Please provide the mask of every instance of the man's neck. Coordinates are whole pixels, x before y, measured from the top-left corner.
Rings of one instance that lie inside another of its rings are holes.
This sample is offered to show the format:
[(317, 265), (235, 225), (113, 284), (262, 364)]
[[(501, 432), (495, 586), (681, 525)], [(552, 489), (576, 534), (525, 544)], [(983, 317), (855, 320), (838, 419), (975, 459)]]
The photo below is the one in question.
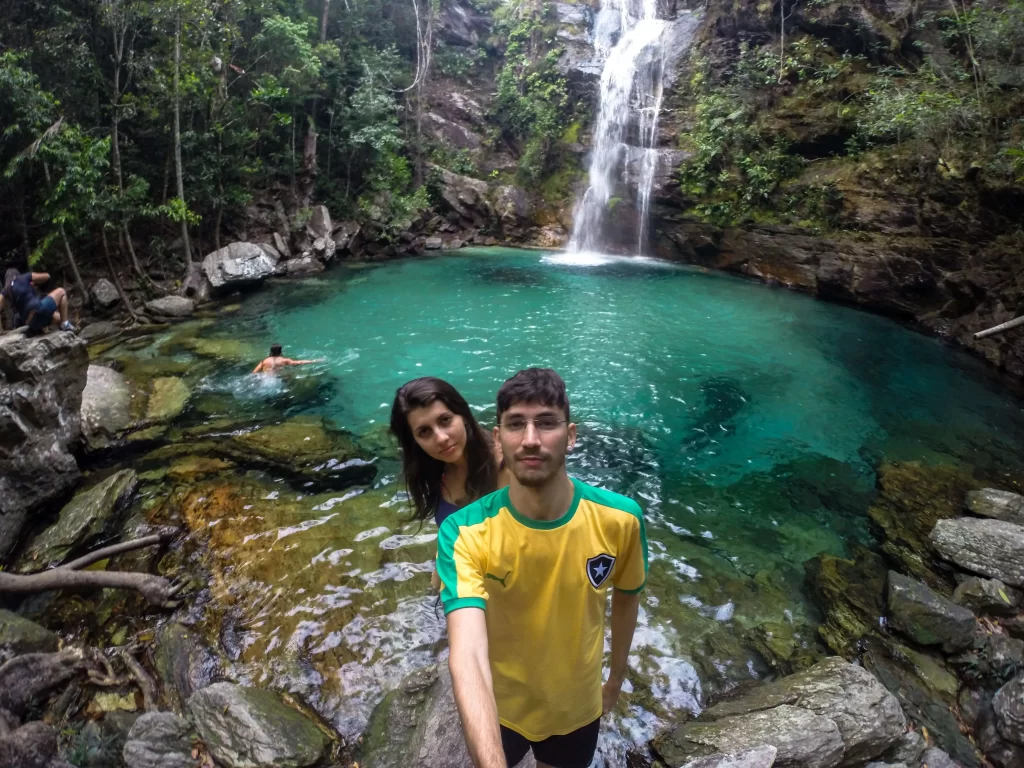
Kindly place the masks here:
[(523, 486), (513, 476), (510, 481), (509, 492), (510, 501), (516, 511), (528, 518), (539, 521), (552, 521), (560, 518), (567, 513), (574, 497), (576, 489), (564, 469), (542, 486)]

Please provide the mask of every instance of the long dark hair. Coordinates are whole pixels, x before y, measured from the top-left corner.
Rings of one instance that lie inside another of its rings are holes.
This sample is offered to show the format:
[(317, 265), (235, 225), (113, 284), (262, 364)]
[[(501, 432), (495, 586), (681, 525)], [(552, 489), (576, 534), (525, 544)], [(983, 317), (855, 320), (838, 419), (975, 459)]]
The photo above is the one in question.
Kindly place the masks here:
[(6, 270), (2, 287), (2, 293), (10, 298), (10, 291), (14, 282), (20, 275), (19, 271), (15, 268), (10, 268)]
[(427, 407), (439, 400), (450, 410), (462, 418), (466, 429), (467, 441), (465, 449), (468, 465), (468, 470), (465, 487), (469, 498), (474, 500), (497, 490), (498, 468), (493, 456), (490, 436), (478, 423), (465, 400), (454, 387), (439, 378), (423, 377), (408, 382), (397, 390), (391, 411), (390, 430), (397, 438), (402, 449), (403, 467), (407, 488), (414, 505), (413, 520), (426, 520), (434, 515), (442, 499), (442, 479), (446, 463), (430, 457), (417, 443), (408, 422), (408, 415), (413, 409)]

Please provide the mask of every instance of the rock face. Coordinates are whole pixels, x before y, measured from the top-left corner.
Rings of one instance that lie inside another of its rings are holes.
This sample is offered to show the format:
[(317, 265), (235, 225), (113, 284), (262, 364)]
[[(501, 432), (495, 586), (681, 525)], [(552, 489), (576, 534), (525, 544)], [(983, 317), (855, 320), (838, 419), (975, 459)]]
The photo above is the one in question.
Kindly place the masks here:
[(986, 519), (961, 518), (952, 520), (939, 520), (930, 537), (932, 545), (941, 556), (967, 570), (1000, 580), (1012, 586), (1024, 586), (1024, 527), (998, 520)]
[(174, 714), (165, 712), (142, 714), (131, 728), (122, 753), (125, 764), (134, 768), (196, 768), (197, 761), (192, 757), (192, 729), (186, 721)]
[(16, 656), (28, 653), (41, 653), (56, 652), (58, 648), (58, 639), (56, 635), (38, 624), (9, 611), (0, 609), (0, 666)]
[(968, 493), (966, 503), (969, 510), (975, 515), (1002, 520), (1024, 526), (1024, 496), (1009, 492), (987, 488), (981, 490)]
[(1013, 744), (1024, 746), (1024, 674), (1008, 683), (998, 690), (993, 701), (997, 729), (1002, 737)]
[(321, 759), (329, 743), (328, 737), (306, 716), (288, 706), (273, 692), (226, 683), (217, 683), (196, 693), (189, 699), (188, 707), (197, 730), (214, 758), (226, 768), (303, 768), (314, 765)]
[(970, 645), (976, 630), (975, 616), (971, 611), (940, 596), (923, 584), (890, 570), (888, 578), (888, 618), (891, 625), (922, 645), (942, 645), (947, 652), (954, 652), (965, 648)]
[(81, 408), (88, 364), (86, 345), (71, 333), (55, 332), (32, 338), (25, 337), (22, 330), (0, 336), (0, 489), (0, 563), (15, 545), (31, 512), (67, 494), (79, 480), (78, 466), (70, 451), (81, 437)]
[(416, 671), (405, 678), (396, 690), (388, 694), (374, 712), (364, 738), (361, 764), (367, 768), (387, 768), (401, 765), (410, 768), (461, 768), (471, 764), (454, 699), (451, 677), (446, 664), (432, 665)]
[(459, 217), (460, 223), (465, 227), (482, 227), (494, 215), (488, 200), (490, 188), (486, 182), (460, 175), (436, 166), (430, 167), (438, 175), (440, 182), (440, 193), (443, 200), (450, 210)]
[(100, 536), (114, 527), (117, 515), (129, 501), (137, 486), (137, 476), (134, 470), (126, 469), (118, 472), (96, 485), (79, 493), (61, 511), (57, 522), (37, 536), (19, 561), (18, 570), (24, 572), (42, 569), (60, 564), (76, 551), (96, 541)]
[(1021, 592), (1008, 586), (997, 579), (984, 579), (972, 576), (957, 586), (953, 596), (953, 601), (968, 608), (976, 613), (1000, 616), (1014, 616), (1020, 611), (1024, 598)]
[(90, 365), (87, 371), (87, 383), (81, 396), (81, 423), (87, 446), (90, 450), (98, 450), (109, 446), (134, 423), (131, 412), (132, 402), (132, 393), (126, 380), (121, 374), (107, 367)]
[(94, 282), (90, 290), (90, 294), (93, 301), (96, 305), (103, 309), (110, 309), (120, 301), (120, 297), (114, 284), (105, 278), (102, 278)]
[(905, 729), (906, 719), (896, 700), (868, 671), (832, 656), (801, 673), (758, 687), (736, 699), (722, 702), (704, 711), (696, 721), (685, 724), (655, 739), (651, 746), (671, 766), (681, 766), (690, 760), (716, 752), (732, 753), (765, 745), (777, 747), (776, 766), (827, 766), (859, 764), (881, 755), (901, 737)]
[(159, 319), (182, 319), (190, 316), (195, 311), (195, 303), (191, 299), (181, 296), (166, 296), (146, 302), (145, 308)]
[(203, 269), (211, 285), (215, 289), (249, 284), (259, 282), (274, 274), (278, 259), (269, 250), (255, 243), (243, 242), (236, 242), (210, 253), (203, 259)]

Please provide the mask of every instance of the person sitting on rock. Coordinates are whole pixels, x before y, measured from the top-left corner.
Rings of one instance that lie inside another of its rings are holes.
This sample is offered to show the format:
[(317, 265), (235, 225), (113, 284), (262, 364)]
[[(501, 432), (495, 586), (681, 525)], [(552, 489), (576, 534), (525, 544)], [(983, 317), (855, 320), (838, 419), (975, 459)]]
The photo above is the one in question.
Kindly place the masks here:
[(295, 360), (288, 358), (282, 357), (282, 346), (279, 344), (273, 344), (270, 349), (270, 356), (261, 361), (252, 372), (253, 374), (268, 373), (274, 373), (279, 367), (309, 364), (323, 361), (323, 359), (309, 360)]
[(16, 270), (8, 270), (5, 276), (4, 288), (0, 294), (0, 312), (5, 302), (11, 302), (15, 315), (14, 328), (27, 324), (30, 334), (35, 335), (52, 325), (59, 327), (61, 330), (74, 332), (75, 328), (69, 320), (67, 294), (63, 288), (56, 288), (47, 295), (40, 298), (37, 293), (36, 288), (45, 284), (51, 279), (49, 273), (32, 273), (18, 274)]

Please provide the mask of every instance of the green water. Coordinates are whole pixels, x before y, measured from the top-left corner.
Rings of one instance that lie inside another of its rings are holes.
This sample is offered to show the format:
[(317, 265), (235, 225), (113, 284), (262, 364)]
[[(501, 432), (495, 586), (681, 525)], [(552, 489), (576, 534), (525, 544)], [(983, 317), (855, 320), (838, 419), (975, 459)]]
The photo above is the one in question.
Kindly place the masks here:
[[(803, 561), (823, 551), (845, 556), (855, 544), (872, 542), (866, 515), (881, 462), (913, 460), (962, 464), (1010, 479), (1023, 466), (1024, 409), (974, 360), (884, 319), (737, 279), (647, 260), (573, 258), (504, 249), (481, 250), (333, 272), (305, 282), (283, 284), (249, 297), (236, 314), (131, 352), (128, 374), (144, 375), (151, 360), (172, 358), (188, 371), (195, 393), (178, 426), (317, 414), (379, 446), (395, 388), (414, 376), (437, 375), (455, 384), (487, 426), (493, 421), (495, 392), (504, 379), (526, 365), (551, 366), (565, 377), (581, 439), (570, 459), (571, 475), (635, 497), (646, 510), (652, 563), (631, 663), (632, 688), (602, 736), (600, 764), (621, 765), (624, 751), (682, 712), (697, 712), (709, 695), (768, 671), (749, 643), (749, 632), (764, 622), (789, 623), (808, 645), (819, 617), (804, 593)], [(171, 493), (197, 536), (210, 538), (211, 622), (219, 622), (238, 677), (303, 693), (349, 737), (361, 732), (374, 705), (405, 673), (443, 653), (443, 625), (427, 592), (436, 529), (406, 525), (395, 460), (383, 457), (375, 487), (362, 494), (306, 495), (271, 477), (248, 474), (180, 486)], [(268, 383), (247, 375), (263, 349), (276, 342), (292, 357), (325, 357), (326, 361)], [(149, 504), (169, 491), (153, 485)]]

